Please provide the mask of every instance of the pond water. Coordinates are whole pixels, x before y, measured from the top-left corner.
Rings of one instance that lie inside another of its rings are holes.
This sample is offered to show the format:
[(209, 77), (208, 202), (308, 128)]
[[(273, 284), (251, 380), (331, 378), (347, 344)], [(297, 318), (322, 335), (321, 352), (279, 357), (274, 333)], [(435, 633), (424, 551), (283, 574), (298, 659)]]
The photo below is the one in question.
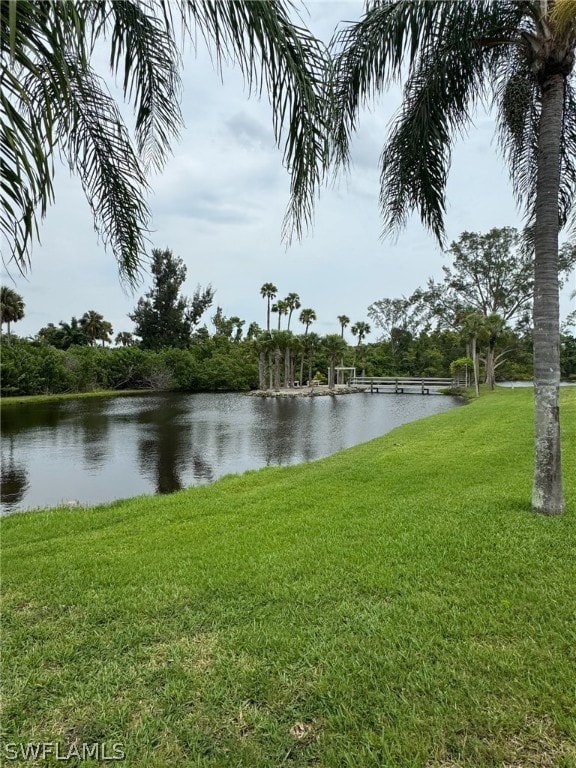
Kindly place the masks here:
[(55, 401), (4, 408), (1, 416), (2, 460), (0, 514), (32, 508), (53, 506), (73, 500), (89, 505), (146, 493), (168, 493), (192, 485), (208, 483), (224, 475), (272, 465), (286, 465), (314, 460), (383, 434), (404, 423), (447, 410), (458, 404), (458, 399), (443, 396), (357, 394), (327, 397), (285, 399), (252, 397), (242, 394), (185, 394), (165, 393), (132, 396)]

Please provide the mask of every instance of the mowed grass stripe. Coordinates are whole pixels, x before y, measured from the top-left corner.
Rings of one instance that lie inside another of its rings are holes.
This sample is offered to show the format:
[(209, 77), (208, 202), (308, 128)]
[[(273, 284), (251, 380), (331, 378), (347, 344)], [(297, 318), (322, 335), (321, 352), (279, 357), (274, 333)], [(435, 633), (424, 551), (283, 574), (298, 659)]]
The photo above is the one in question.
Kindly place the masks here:
[(165, 497), (143, 497), (84, 511), (64, 509), (13, 516), (3, 522), (4, 657), (5, 703), (3, 726), (7, 741), (122, 742), (129, 766), (365, 766), (465, 768), (576, 765), (576, 536), (576, 392), (562, 391), (567, 513), (561, 518), (544, 518), (529, 512), (532, 462), (532, 393), (528, 390), (500, 390), (464, 407), (402, 427), (383, 437), (311, 464), (251, 472)]

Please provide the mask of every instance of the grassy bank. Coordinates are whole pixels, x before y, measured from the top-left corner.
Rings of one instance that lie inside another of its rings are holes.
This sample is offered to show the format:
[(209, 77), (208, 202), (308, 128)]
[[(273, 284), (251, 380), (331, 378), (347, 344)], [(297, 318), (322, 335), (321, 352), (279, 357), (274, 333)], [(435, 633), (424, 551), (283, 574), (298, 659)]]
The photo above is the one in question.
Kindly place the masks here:
[(558, 520), (536, 516), (529, 509), (532, 456), (532, 391), (503, 389), (470, 405), (401, 428), (374, 441), (309, 465), (261, 470), (162, 498), (139, 498), (86, 511), (65, 509), (12, 516), (3, 523), (4, 660), (4, 738), (9, 742), (59, 742), (61, 752), (84, 743), (122, 744), (128, 767), (192, 766), (266, 768), (293, 766), (400, 768), (576, 767), (576, 448), (576, 392), (562, 391), (567, 514)]
[(154, 390), (132, 389), (130, 390), (99, 390), (80, 393), (67, 393), (40, 395), (5, 396), (0, 399), (0, 407), (10, 407), (16, 405), (23, 405), (33, 403), (53, 402), (63, 400), (80, 399), (129, 396), (137, 395), (158, 394)]

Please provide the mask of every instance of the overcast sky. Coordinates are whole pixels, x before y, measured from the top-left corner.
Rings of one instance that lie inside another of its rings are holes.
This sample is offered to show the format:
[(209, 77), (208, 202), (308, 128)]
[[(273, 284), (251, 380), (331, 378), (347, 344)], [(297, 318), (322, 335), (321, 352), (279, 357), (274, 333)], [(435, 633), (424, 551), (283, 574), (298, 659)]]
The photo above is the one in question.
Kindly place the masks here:
[[(321, 334), (340, 331), (336, 315), (347, 314), (353, 322), (367, 319), (367, 307), (379, 298), (406, 296), (432, 276), (441, 277), (441, 266), (448, 261), (415, 216), (396, 242), (382, 241), (378, 205), (379, 178), (378, 162), (390, 118), (399, 106), (399, 92), (390, 92), (362, 116), (353, 147), (353, 172), (334, 189), (324, 189), (317, 204), (314, 230), (287, 250), (281, 240), (281, 226), (288, 201), (289, 177), (282, 165), (282, 150), (275, 147), (269, 103), (248, 97), (240, 73), (232, 69), (225, 69), (223, 83), (204, 49), (185, 53), (182, 106), (186, 126), (163, 173), (151, 178), (152, 193), (149, 201), (153, 216), (150, 248), (169, 248), (187, 264), (186, 294), (210, 283), (216, 290), (214, 306), (204, 316), (208, 326), (218, 304), (227, 315), (266, 325), (266, 306), (259, 289), (265, 281), (276, 284), (281, 299), (290, 292), (298, 292), (303, 306), (315, 309), (318, 320), (312, 329)], [(151, 284), (147, 274), (134, 294), (127, 293), (119, 281), (115, 259), (98, 241), (87, 202), (78, 181), (61, 166), (56, 177), (56, 199), (41, 228), (41, 242), (32, 249), (32, 270), (25, 279), (13, 272), (10, 279), (3, 271), (1, 283), (13, 286), (24, 298), (27, 316), (13, 328), (20, 336), (32, 335), (49, 322), (67, 321), (93, 308), (105, 316), (116, 332), (134, 329), (127, 315)], [(449, 181), (446, 224), (449, 242), (465, 231), (485, 232), (493, 227), (522, 226), (507, 175), (495, 145), (493, 120), (488, 115), (478, 114), (468, 136), (455, 147)], [(339, 21), (359, 18), (362, 2), (309, 1), (307, 23), (317, 36), (327, 41)], [(567, 289), (563, 293), (562, 314), (566, 315), (570, 308)], [(292, 331), (301, 332), (304, 328), (292, 320)]]

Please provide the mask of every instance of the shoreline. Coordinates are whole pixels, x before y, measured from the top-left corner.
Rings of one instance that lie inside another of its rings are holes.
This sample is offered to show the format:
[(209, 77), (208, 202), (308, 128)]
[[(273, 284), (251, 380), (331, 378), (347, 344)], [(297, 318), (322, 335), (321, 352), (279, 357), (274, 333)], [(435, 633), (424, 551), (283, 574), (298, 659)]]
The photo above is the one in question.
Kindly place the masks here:
[(253, 390), (248, 393), (249, 396), (265, 398), (290, 398), (305, 397), (334, 396), (348, 394), (362, 393), (367, 391), (367, 387), (356, 387), (345, 385), (335, 385), (332, 389), (326, 385), (317, 385), (313, 386), (309, 386), (289, 388), (259, 390)]

